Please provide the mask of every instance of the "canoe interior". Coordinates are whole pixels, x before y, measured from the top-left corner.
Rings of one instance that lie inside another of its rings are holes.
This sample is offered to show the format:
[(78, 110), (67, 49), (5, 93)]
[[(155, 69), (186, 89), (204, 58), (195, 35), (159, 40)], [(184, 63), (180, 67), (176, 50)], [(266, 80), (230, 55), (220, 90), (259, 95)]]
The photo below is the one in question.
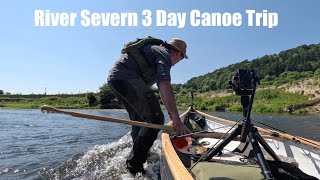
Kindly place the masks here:
[[(257, 162), (250, 143), (241, 143), (237, 140), (231, 141), (228, 145), (224, 147), (220, 154), (207, 161), (198, 161), (202, 154), (212, 147), (221, 142), (223, 138), (200, 137), (195, 139), (196, 145), (190, 148), (197, 149), (198, 155), (189, 155), (177, 153), (172, 143), (168, 134), (162, 133), (162, 141), (161, 174), (161, 179), (208, 179), (212, 178), (247, 179), (262, 179), (261, 170)], [(312, 177), (320, 179), (320, 143), (315, 141), (274, 131), (269, 129), (258, 128), (260, 133), (264, 138), (265, 141), (283, 163), (293, 169), (297, 168), (296, 173), (300, 173), (301, 177)], [(232, 131), (236, 126), (230, 130), (234, 122), (211, 116), (195, 110), (191, 110), (192, 115), (190, 117), (190, 109), (187, 113), (183, 113), (188, 117), (183, 119), (193, 120), (194, 117), (205, 117), (205, 123), (201, 130), (212, 132), (217, 132), (224, 133)], [(269, 165), (273, 167), (275, 162), (271, 156), (261, 147), (261, 149)], [(277, 133), (277, 137), (272, 137), (269, 135)]]

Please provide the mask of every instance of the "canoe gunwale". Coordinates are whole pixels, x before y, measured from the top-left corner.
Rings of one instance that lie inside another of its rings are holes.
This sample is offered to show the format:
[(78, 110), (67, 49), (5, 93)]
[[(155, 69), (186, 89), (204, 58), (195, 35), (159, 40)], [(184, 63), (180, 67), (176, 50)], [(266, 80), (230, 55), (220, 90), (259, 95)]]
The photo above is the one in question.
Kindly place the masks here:
[[(299, 141), (299, 143), (305, 144), (316, 148), (320, 148), (320, 142), (319, 142), (309, 139), (303, 137), (295, 136), (285, 133), (280, 132), (275, 130), (271, 130), (266, 128), (257, 127), (258, 131), (261, 132), (273, 134), (275, 133), (280, 137), (282, 137), (286, 139), (295, 141)], [(230, 124), (235, 124), (236, 122), (221, 118), (210, 115), (207, 114), (202, 112), (195, 109), (194, 109), (197, 113), (202, 115), (208, 118), (214, 119), (216, 120)]]
[[(170, 135), (167, 133), (162, 133), (161, 137), (162, 141), (161, 140), (162, 146), (162, 154), (163, 152), (162, 158), (165, 158), (162, 160), (167, 162), (166, 163), (165, 165), (164, 163), (160, 165), (160, 168), (164, 168), (162, 166), (168, 165), (168, 167), (167, 167), (170, 172), (172, 176), (170, 179), (181, 180), (192, 180), (194, 179), (191, 175), (189, 171), (186, 169), (175, 150), (172, 144), (170, 139)], [(181, 113), (180, 118), (182, 118), (192, 109), (190, 108), (182, 114)], [(168, 125), (171, 125), (171, 122), (169, 122)], [(161, 169), (161, 173), (163, 172)]]

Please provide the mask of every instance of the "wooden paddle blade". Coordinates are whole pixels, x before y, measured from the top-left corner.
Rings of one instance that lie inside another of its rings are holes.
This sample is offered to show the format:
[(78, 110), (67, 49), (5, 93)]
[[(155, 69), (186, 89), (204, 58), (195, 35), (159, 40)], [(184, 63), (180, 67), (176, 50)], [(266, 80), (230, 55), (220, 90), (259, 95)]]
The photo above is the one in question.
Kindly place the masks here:
[(50, 106), (44, 105), (41, 107), (41, 112), (46, 114), (51, 113), (56, 113), (57, 111), (58, 110)]

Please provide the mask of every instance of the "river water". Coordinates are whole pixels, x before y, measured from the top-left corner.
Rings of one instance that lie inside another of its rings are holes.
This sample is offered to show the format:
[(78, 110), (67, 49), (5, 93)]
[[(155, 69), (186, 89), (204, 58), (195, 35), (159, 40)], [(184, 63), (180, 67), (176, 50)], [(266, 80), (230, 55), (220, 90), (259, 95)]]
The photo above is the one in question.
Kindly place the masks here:
[[(12, 110), (0, 109), (0, 179), (110, 179), (135, 179), (126, 170), (124, 164), (131, 147), (130, 126), (114, 123), (83, 119), (59, 114), (43, 114), (38, 110)], [(267, 124), (289, 133), (320, 141), (320, 116), (315, 115), (303, 116), (281, 115), (252, 115), (252, 120)], [(144, 166), (147, 172), (143, 179), (159, 179), (159, 161), (161, 144), (159, 139), (154, 144), (150, 152), (147, 163)], [(129, 119), (125, 111), (117, 110), (74, 110), (91, 114)], [(242, 114), (205, 112), (220, 117), (233, 120), (238, 120)]]

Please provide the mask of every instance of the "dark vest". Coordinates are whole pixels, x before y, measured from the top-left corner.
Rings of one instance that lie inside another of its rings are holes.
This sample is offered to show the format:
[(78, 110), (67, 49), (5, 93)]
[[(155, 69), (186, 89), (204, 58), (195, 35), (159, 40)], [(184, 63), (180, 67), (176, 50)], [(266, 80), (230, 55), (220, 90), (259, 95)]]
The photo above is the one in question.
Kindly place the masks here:
[(143, 51), (142, 52), (142, 47), (148, 44), (152, 44), (157, 45), (165, 44), (165, 42), (159, 39), (149, 36), (148, 38), (138, 39), (137, 39), (126, 44), (125, 45), (121, 52), (124, 53), (126, 53), (134, 59), (140, 69), (143, 80), (148, 84), (150, 84), (150, 81), (152, 81), (156, 75), (155, 69), (154, 69), (146, 58)]

